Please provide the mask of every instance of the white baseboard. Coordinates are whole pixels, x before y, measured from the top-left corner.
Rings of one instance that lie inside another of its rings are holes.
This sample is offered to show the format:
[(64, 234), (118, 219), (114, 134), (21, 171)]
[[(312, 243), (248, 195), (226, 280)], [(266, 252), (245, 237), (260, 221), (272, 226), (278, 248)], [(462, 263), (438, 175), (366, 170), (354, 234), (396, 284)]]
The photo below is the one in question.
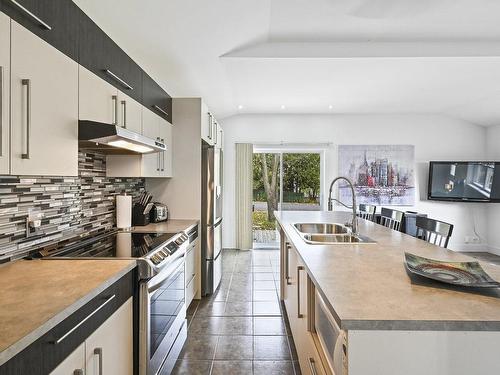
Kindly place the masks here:
[(487, 252), (498, 255), (500, 256), (500, 248), (491, 246), (487, 244), (467, 244), (463, 243), (465, 244), (450, 244), (448, 248), (451, 250), (458, 252)]

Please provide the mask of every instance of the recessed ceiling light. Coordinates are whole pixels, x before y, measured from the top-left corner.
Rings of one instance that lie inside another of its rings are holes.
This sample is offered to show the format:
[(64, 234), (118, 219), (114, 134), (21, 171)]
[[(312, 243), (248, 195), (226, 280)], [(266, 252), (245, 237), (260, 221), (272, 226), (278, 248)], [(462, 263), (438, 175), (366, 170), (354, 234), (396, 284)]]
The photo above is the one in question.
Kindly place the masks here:
[(329, 105), (328, 107), (329, 109), (333, 109), (333, 105)]
[(238, 105), (238, 110), (239, 110), (243, 109), (243, 105)]
[(285, 105), (281, 105), (281, 109), (283, 110), (287, 107)]

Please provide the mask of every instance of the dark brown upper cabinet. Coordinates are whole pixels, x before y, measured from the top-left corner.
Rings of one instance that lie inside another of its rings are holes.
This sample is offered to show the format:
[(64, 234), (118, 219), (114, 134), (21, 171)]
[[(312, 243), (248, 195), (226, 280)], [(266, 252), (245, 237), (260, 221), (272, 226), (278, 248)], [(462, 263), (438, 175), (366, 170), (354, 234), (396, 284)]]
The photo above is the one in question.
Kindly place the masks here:
[(65, 0), (52, 0), (48, 1), (32, 0), (0, 0), (0, 10), (8, 15), (14, 20), (74, 60), (78, 62), (78, 34), (79, 30), (78, 26), (80, 17), (85, 14), (71, 1)]
[(172, 123), (172, 98), (150, 77), (147, 73), (143, 72), (143, 105), (158, 115), (171, 123)]
[(80, 36), (79, 40), (80, 54), (80, 64), (125, 93), (139, 102), (142, 102), (142, 70), (123, 50), (88, 17), (82, 17), (80, 21)]

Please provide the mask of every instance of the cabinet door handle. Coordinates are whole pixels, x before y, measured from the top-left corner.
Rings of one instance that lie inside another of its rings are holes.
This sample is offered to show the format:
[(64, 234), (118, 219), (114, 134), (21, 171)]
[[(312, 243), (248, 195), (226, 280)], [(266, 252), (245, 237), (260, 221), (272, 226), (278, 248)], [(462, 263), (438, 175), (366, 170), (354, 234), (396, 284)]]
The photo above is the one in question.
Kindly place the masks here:
[(160, 107), (157, 105), (153, 105), (153, 108), (160, 112), (166, 116), (168, 116), (168, 113)]
[(10, 0), (10, 2), (16, 6), (19, 9), (38, 23), (44, 28), (48, 30), (52, 30), (52, 27), (45, 22), (26, 8), (19, 3), (15, 0)]
[(208, 138), (211, 139), (212, 139), (212, 129), (213, 117), (211, 113), (210, 112), (208, 113), (209, 119), (209, 131)]
[(103, 308), (116, 297), (116, 293), (106, 299), (104, 302), (91, 313), (88, 315), (81, 321), (66, 333), (57, 340), (56, 339), (55, 344), (59, 344), (60, 343), (65, 339), (72, 333), (82, 325), (99, 311)]
[(290, 282), (289, 263), (289, 252), (291, 248), (290, 244), (287, 243), (286, 245), (285, 264), (285, 277), (287, 285), (291, 285), (292, 283)]
[(122, 100), (121, 103), (123, 111), (123, 128), (127, 129), (127, 112), (126, 101), (124, 100)]
[(84, 375), (84, 370), (82, 369), (75, 369), (73, 373), (73, 375)]
[(129, 90), (133, 90), (133, 87), (130, 85), (125, 81), (114, 73), (108, 69), (104, 69), (104, 72), (110, 77), (119, 83), (124, 87)]
[(300, 319), (304, 317), (304, 316), (301, 312), (300, 296), (301, 292), (300, 283), (300, 271), (304, 270), (304, 267), (302, 266), (297, 266), (297, 317)]
[[(157, 171), (160, 171), (160, 152), (158, 152), (157, 155)], [(158, 141), (160, 141), (160, 138), (158, 137), (155, 139)]]
[[(163, 151), (161, 151), (161, 171), (164, 171), (165, 163), (165, 152)], [(161, 139), (161, 142), (164, 143), (164, 139)]]
[(94, 355), (97, 355), (98, 357), (98, 375), (103, 375), (103, 351), (101, 347), (99, 347), (94, 349)]
[(0, 156), (3, 156), (3, 103), (3, 82), (4, 82), (3, 78), (3, 74), (4, 70), (3, 71), (3, 66), (0, 66)]
[(31, 79), (22, 79), (22, 85), (26, 87), (26, 153), (22, 153), (22, 159), (30, 159), (30, 144), (31, 122)]
[(112, 95), (113, 111), (113, 119), (112, 124), (116, 126), (118, 125), (118, 99), (117, 95)]
[(315, 361), (313, 358), (308, 358), (308, 361), (310, 369), (312, 375), (317, 375), (317, 373)]

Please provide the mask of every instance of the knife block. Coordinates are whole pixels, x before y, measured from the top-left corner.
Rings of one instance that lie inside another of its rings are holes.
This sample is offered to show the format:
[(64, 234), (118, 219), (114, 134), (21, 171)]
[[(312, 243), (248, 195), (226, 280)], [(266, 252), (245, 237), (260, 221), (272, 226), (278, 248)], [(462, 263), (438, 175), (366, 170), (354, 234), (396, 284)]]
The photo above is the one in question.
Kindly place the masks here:
[(144, 209), (145, 211), (146, 206), (138, 203), (135, 203), (132, 209), (132, 225), (135, 226), (144, 226), (149, 224), (150, 222), (150, 217), (149, 212), (146, 214), (144, 214)]

